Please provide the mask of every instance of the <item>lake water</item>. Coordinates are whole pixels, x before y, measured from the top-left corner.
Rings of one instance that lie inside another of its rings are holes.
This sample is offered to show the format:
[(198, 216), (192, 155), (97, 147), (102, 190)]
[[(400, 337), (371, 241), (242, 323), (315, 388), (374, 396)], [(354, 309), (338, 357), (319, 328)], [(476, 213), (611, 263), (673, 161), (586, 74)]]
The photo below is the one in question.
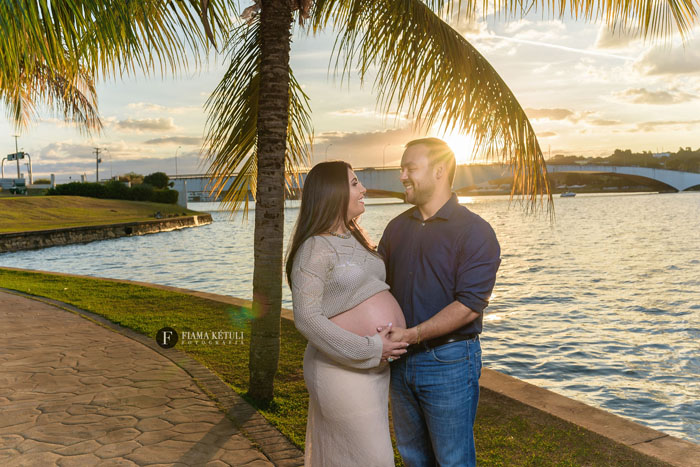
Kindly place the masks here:
[[(507, 197), (460, 198), (462, 203), (491, 223), (500, 239), (503, 260), (482, 335), (484, 365), (693, 442), (700, 442), (700, 193), (673, 194), (625, 194), (587, 195), (555, 199), (556, 221), (552, 226), (546, 218), (525, 217), (517, 205), (509, 205)], [(143, 281), (251, 298), (252, 268), (253, 214), (247, 223), (224, 212), (211, 212), (215, 222), (207, 226), (166, 233), (0, 255), (0, 265)], [(408, 207), (402, 203), (369, 205), (361, 223), (377, 241), (386, 223)], [(289, 234), (299, 210), (291, 206), (286, 213), (286, 227)], [(201, 210), (215, 209), (214, 205), (191, 203), (190, 208)], [(285, 287), (285, 307), (291, 307), (289, 290)]]

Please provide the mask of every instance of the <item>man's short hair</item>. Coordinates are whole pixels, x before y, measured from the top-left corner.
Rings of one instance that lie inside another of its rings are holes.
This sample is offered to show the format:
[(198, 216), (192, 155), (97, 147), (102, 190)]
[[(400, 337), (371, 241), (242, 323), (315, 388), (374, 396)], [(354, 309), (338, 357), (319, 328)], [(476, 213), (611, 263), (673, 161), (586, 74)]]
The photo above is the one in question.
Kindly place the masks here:
[(437, 138), (429, 137), (427, 138), (422, 138), (410, 141), (405, 146), (406, 149), (418, 145), (422, 145), (428, 147), (428, 158), (430, 161), (431, 166), (439, 162), (445, 162), (448, 169), (448, 178), (451, 187), (455, 179), (456, 161), (454, 153), (445, 141)]

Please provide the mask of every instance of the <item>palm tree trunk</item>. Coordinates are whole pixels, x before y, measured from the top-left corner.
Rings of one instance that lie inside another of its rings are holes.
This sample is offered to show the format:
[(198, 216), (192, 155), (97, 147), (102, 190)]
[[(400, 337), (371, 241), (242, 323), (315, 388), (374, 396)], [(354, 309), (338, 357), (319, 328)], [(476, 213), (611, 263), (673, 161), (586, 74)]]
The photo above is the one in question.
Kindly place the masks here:
[(263, 0), (261, 7), (261, 83), (259, 99), (257, 153), (257, 190), (255, 216), (253, 299), (253, 311), (255, 318), (252, 324), (249, 369), (250, 373), (249, 396), (262, 403), (269, 403), (273, 397), (273, 384), (278, 365), (280, 346), (280, 329), (283, 247), (284, 209), (284, 166), (288, 123), (289, 101), (289, 59), (291, 40), (292, 13), (289, 1)]

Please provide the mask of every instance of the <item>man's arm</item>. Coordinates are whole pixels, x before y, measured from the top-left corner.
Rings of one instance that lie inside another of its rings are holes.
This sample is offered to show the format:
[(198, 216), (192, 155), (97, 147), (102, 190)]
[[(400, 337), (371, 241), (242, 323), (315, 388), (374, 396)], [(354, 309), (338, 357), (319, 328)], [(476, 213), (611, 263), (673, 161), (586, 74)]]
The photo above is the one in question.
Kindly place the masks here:
[(458, 301), (454, 301), (428, 320), (412, 328), (393, 328), (389, 335), (390, 339), (395, 342), (406, 342), (413, 344), (424, 341), (447, 334), (468, 324), (479, 317), (479, 313), (472, 310)]
[(442, 309), (428, 320), (410, 329), (394, 328), (390, 334), (390, 338), (395, 341), (408, 342), (412, 344), (447, 334), (460, 328), (477, 319), (486, 307), (494, 286), (497, 272), (500, 262), (500, 247), (492, 228), (485, 221), (475, 228), (470, 237), (466, 238), (460, 252), (458, 269), (456, 273), (457, 279), (454, 301)]

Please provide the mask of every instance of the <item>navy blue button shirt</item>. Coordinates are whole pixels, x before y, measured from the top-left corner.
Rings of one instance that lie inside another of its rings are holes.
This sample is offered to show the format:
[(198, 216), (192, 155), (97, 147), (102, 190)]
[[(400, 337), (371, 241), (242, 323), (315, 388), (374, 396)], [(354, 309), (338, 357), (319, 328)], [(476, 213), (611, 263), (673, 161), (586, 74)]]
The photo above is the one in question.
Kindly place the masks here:
[(385, 229), (378, 250), (384, 259), (387, 270), (387, 282), (404, 313), (408, 327), (416, 326), (432, 317), (452, 302), (458, 301), (479, 314), (477, 319), (454, 332), (458, 334), (480, 333), (482, 329), (483, 315), (494, 286), (496, 274), (500, 264), (500, 247), (493, 229), (487, 222), (458, 203), (457, 195), (453, 194), (449, 201), (431, 218), (424, 221), (418, 207), (413, 207), (392, 220)]

